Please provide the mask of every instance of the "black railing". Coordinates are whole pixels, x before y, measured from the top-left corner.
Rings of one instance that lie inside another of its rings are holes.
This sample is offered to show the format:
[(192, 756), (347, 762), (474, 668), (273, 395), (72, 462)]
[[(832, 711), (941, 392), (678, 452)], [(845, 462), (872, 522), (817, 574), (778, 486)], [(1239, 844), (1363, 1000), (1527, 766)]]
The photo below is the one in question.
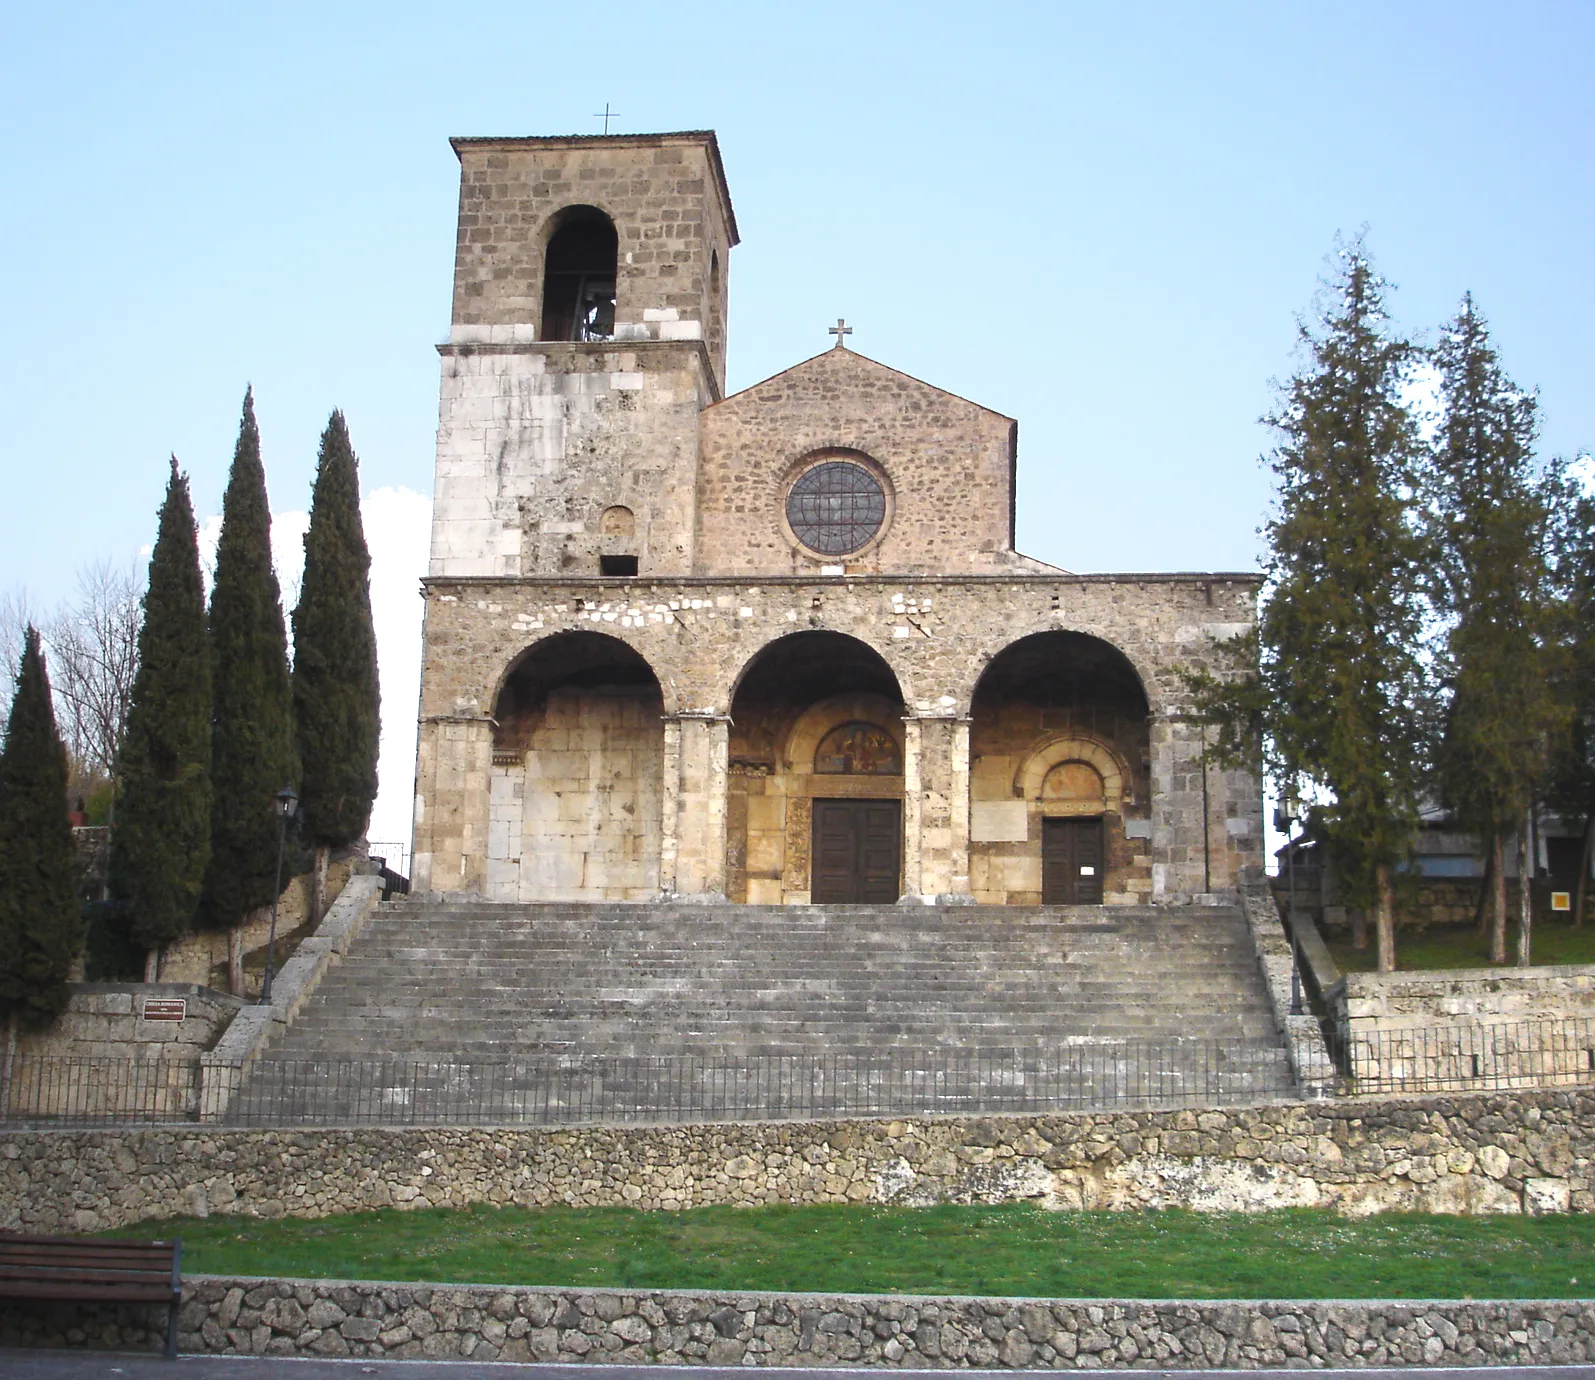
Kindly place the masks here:
[(251, 1070), (223, 1119), (239, 1125), (381, 1124), (515, 1124), (652, 1123), (803, 1119), (815, 1117), (1024, 1112), (1167, 1105), (1184, 1106), (1281, 1098), (1293, 1092), (1282, 1052), (1246, 1042), (1081, 1044), (1050, 1052), (933, 1050), (864, 1056), (814, 1055), (723, 1057), (690, 1055), (458, 1062), (431, 1060), (266, 1060)]
[[(1283, 1052), (1256, 1041), (1082, 1042), (1042, 1051), (895, 1050), (876, 1055), (709, 1056), (697, 1055), (586, 1059), (551, 1056), (463, 1061), (440, 1059), (261, 1059), (246, 1070), (180, 1058), (15, 1057), (0, 1092), (0, 1128), (208, 1122), (237, 1126), (657, 1124), (911, 1115), (1033, 1113), (1242, 1105), (1299, 1096)], [(1595, 1084), (1595, 1019), (1546, 1019), (1339, 1033), (1332, 1043), (1341, 1092), (1353, 1094), (1478, 1092)]]
[(1047, 1051), (894, 1051), (872, 1056), (810, 1055), (728, 1057), (700, 1055), (581, 1059), (557, 1056), (469, 1061), (434, 1059), (261, 1059), (247, 1070), (175, 1060), (19, 1059), (1, 1103), (0, 1125), (58, 1126), (203, 1119), (238, 1126), (492, 1124), (553, 1126), (600, 1123), (674, 1123), (921, 1114), (968, 1114), (1235, 1104), (1293, 1096), (1284, 1052), (1254, 1042), (1192, 1041), (1078, 1043)]
[(189, 1122), (201, 1119), (201, 1067), (198, 1059), (179, 1057), (97, 1057), (17, 1055), (0, 1072), (0, 1128), (19, 1125), (82, 1125), (132, 1123)]

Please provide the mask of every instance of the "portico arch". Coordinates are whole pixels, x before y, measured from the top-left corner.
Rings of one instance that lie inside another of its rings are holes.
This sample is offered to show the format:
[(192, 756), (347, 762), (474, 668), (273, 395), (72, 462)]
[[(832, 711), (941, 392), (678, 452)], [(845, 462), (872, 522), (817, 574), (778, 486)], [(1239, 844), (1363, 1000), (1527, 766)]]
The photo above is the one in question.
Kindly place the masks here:
[[(858, 888), (844, 899), (896, 901), (901, 869), (904, 725), (902, 696), (896, 676), (880, 654), (859, 639), (831, 631), (813, 630), (788, 635), (764, 646), (742, 670), (731, 700), (728, 758), (726, 877), (729, 899), (757, 904), (798, 904), (839, 897), (837, 889)], [(848, 853), (873, 838), (873, 861)], [(880, 851), (888, 842), (895, 861), (888, 863)]]
[(508, 668), (495, 698), (489, 794), (487, 885), (490, 898), (498, 900), (636, 900), (653, 898), (660, 890), (661, 810), (663, 779), (663, 698), (658, 677), (640, 653), (620, 639), (594, 631), (559, 632), (527, 648)]
[[(1007, 645), (989, 661), (973, 693), (970, 718), (971, 890), (978, 900), (1000, 904), (1094, 900), (1123, 903), (1150, 899), (1150, 711), (1142, 680), (1124, 653), (1103, 639), (1077, 632), (1051, 631), (1032, 634)], [(1058, 894), (1059, 877), (1088, 880), (1080, 894)]]

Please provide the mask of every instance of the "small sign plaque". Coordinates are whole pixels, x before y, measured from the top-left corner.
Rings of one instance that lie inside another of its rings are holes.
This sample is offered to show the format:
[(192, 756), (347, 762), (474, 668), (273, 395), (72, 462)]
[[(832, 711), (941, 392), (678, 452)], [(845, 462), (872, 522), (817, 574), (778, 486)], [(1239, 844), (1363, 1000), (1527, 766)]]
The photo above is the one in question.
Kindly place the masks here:
[(1571, 893), (1564, 891), (1552, 891), (1551, 896), (1551, 909), (1555, 912), (1566, 912), (1571, 910)]
[(150, 1021), (182, 1021), (186, 1019), (186, 998), (158, 999), (145, 999), (142, 1009), (142, 1019)]

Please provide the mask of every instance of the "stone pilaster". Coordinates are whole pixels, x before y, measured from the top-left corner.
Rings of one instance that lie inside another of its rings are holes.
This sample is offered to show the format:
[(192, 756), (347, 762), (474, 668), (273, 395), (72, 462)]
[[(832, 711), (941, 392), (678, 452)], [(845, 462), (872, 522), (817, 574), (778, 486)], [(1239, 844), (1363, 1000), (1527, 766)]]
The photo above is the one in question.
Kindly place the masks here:
[(676, 893), (679, 846), (681, 767), (681, 724), (678, 716), (666, 714), (663, 718), (661, 835), (660, 846), (659, 884), (662, 895), (668, 895)]
[(485, 716), (445, 716), (424, 717), (419, 727), (413, 850), (413, 885), (417, 891), (452, 891), (485, 892), (490, 821), (489, 782), (492, 747), (492, 724)]
[(904, 717), (904, 894), (910, 896), (969, 895), (970, 724), (968, 718), (924, 715)]
[[(714, 712), (689, 712), (666, 717), (666, 783), (667, 805), (670, 779), (676, 780), (674, 890), (679, 895), (723, 900), (726, 886), (726, 829), (728, 774), (729, 717)], [(674, 723), (677, 735), (677, 771), (670, 773), (669, 728)]]
[[(1235, 891), (1246, 868), (1260, 866), (1263, 860), (1262, 791), (1257, 777), (1248, 771), (1225, 770), (1203, 746), (1203, 724), (1183, 715), (1155, 716), (1151, 726), (1153, 797), (1153, 899), (1175, 901), (1196, 893)], [(1217, 735), (1208, 728), (1209, 743)]]

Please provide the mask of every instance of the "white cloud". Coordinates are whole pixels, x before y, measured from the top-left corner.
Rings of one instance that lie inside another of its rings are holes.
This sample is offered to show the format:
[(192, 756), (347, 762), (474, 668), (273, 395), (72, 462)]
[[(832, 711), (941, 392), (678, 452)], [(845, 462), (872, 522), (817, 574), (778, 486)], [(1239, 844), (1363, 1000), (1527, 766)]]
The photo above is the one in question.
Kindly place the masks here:
[[(402, 845), (407, 861), (411, 830), (417, 707), (420, 680), (422, 604), (418, 584), (427, 571), (431, 509), (430, 497), (406, 488), (384, 487), (367, 494), (362, 503), (362, 520), (372, 561), (371, 591), (382, 701), (382, 729), (379, 760), (379, 790), (368, 834), (372, 841)], [(272, 526), (273, 558), (282, 592), (285, 616), (297, 601), (303, 562), (303, 537), (309, 522), (306, 511), (293, 510), (274, 514)], [(222, 518), (212, 515), (199, 524), (200, 557), (208, 585), (213, 569)]]

